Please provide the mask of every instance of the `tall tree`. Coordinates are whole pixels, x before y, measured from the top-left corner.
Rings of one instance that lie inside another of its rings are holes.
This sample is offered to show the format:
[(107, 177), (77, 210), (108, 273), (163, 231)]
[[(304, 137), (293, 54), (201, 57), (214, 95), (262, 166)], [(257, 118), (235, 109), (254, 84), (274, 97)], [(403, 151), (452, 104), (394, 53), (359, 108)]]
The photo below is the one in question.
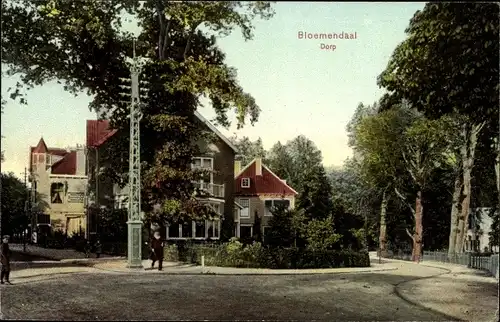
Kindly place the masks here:
[(392, 101), (406, 97), (415, 108), (424, 112), (426, 116), (436, 119), (444, 115), (460, 116), (461, 154), (462, 182), (455, 187), (461, 191), (461, 209), (457, 218), (451, 218), (450, 245), (450, 252), (461, 251), (467, 227), (471, 197), (471, 180), (478, 137), (487, 122), (496, 118), (498, 102), (499, 74), (498, 64), (499, 54), (498, 40), (499, 34), (499, 8), (496, 4), (470, 3), (440, 3), (432, 2), (427, 4), (422, 11), (417, 11), (406, 30), (408, 38), (396, 48), (385, 71), (379, 77), (378, 84), (389, 90)]
[(359, 160), (359, 169), (361, 178), (373, 189), (381, 196), (380, 211), (379, 250), (383, 255), (387, 248), (387, 211), (390, 199), (394, 195), (394, 191), (400, 186), (405, 177), (404, 161), (401, 154), (401, 147), (403, 143), (403, 133), (413, 120), (413, 115), (407, 111), (395, 109), (377, 114), (372, 113), (359, 120), (357, 125), (352, 127), (353, 135), (351, 144)]
[(248, 165), (253, 159), (258, 158), (262, 158), (264, 163), (266, 163), (266, 152), (263, 146), (262, 140), (260, 137), (255, 141), (249, 140), (251, 139), (245, 136), (239, 138), (235, 135), (230, 139), (234, 143), (238, 150), (238, 154), (237, 158), (241, 161), (243, 166)]
[[(143, 118), (141, 125), (142, 147), (143, 210), (160, 221), (180, 221), (195, 217), (211, 216), (213, 211), (197, 202), (193, 197), (192, 179), (199, 175), (191, 170), (190, 162), (197, 149), (196, 139), (202, 136), (193, 114), (202, 95), (209, 98), (216, 113), (218, 123), (225, 126), (230, 125), (226, 113), (230, 109), (236, 109), (239, 128), (249, 118), (252, 123), (258, 119), (259, 109), (253, 98), (241, 88), (236, 79), (236, 71), (224, 63), (225, 56), (216, 45), (217, 36), (226, 35), (236, 28), (240, 28), (246, 41), (253, 37), (253, 18), (260, 17), (267, 20), (273, 13), (269, 2), (218, 2), (147, 0), (113, 0), (107, 1), (87, 0), (77, 1), (51, 0), (33, 2), (28, 0), (2, 1), (2, 62), (8, 65), (7, 75), (21, 73), (21, 81), (10, 96), (26, 104), (23, 90), (55, 79), (65, 84), (65, 89), (76, 94), (85, 91), (94, 96), (89, 108), (110, 116), (112, 127), (126, 133), (128, 126), (128, 102), (123, 103), (120, 94), (120, 79), (129, 76), (126, 58), (132, 56), (133, 46), (132, 35), (121, 29), (122, 13), (127, 12), (135, 16), (140, 29), (135, 48), (137, 55), (145, 58), (141, 79), (150, 82), (144, 88), (149, 91), (149, 98), (143, 102)], [(128, 158), (122, 154), (128, 150), (128, 137), (124, 134), (110, 148), (109, 154), (115, 167), (108, 172), (114, 180), (122, 184), (127, 183)], [(223, 221), (223, 235), (232, 234), (232, 219)], [(157, 212), (153, 212), (153, 205), (161, 205)], [(203, 26), (211, 33), (200, 31)]]
[(38, 203), (33, 205), (32, 210), (28, 204), (29, 196), (29, 191), (26, 185), (12, 173), (1, 173), (1, 212), (2, 216), (1, 221), (1, 234), (8, 234), (19, 233), (28, 228), (29, 220), (29, 215), (28, 211), (31, 210), (33, 214), (43, 213), (48, 205), (40, 200), (46, 200), (40, 195), (37, 196)]

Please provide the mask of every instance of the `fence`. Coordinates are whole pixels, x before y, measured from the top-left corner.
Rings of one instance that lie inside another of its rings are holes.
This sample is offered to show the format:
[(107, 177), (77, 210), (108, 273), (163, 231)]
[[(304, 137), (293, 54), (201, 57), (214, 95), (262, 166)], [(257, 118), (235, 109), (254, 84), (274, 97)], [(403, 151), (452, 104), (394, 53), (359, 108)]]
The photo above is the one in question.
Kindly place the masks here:
[(498, 279), (499, 277), (499, 254), (476, 254), (468, 253), (454, 254), (450, 256), (444, 252), (424, 252), (423, 256), (423, 260), (428, 261), (434, 261), (457, 264), (467, 266), (476, 269), (485, 270)]

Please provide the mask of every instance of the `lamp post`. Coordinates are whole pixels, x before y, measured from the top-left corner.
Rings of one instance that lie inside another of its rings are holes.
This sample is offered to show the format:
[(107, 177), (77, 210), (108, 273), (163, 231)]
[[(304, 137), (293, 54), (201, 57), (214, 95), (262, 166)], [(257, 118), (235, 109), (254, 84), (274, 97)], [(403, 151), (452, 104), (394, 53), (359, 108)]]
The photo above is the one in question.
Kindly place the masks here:
[(122, 95), (131, 97), (130, 103), (130, 140), (129, 163), (129, 196), (128, 219), (127, 223), (128, 227), (128, 240), (127, 263), (127, 268), (142, 268), (142, 224), (141, 199), (140, 136), (140, 122), (142, 115), (140, 103), (139, 82), (140, 67), (138, 59), (135, 54), (135, 42), (134, 40), (133, 59), (130, 68), (131, 75), (130, 79), (121, 78), (120, 80), (130, 85), (120, 85), (122, 89), (130, 90), (130, 94), (126, 93), (122, 93)]

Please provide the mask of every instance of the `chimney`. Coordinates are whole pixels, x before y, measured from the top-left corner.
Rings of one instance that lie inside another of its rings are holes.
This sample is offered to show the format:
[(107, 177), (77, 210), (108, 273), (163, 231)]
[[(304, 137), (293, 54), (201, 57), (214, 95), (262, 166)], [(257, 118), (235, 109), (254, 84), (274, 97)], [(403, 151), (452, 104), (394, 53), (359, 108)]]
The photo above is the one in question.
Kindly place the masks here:
[(258, 176), (262, 176), (262, 159), (260, 158), (256, 158), (255, 165), (256, 169), (255, 172), (256, 170), (256, 175)]
[(236, 176), (241, 170), (241, 161), (235, 161), (234, 166), (234, 175)]

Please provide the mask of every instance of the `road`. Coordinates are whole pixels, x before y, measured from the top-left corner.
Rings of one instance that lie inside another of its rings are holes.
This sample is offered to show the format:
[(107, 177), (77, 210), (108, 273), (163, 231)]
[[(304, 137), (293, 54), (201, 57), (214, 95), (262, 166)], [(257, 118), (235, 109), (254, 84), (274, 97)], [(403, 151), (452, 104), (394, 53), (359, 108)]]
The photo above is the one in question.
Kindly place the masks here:
[(402, 321), (484, 320), (494, 314), (498, 300), (496, 284), (484, 281), (481, 277), (454, 277), (439, 269), (398, 262), (398, 270), (392, 271), (351, 274), (267, 276), (238, 276), (192, 275), (85, 273), (1, 287), (1, 308), (4, 319), (107, 320), (310, 320), (396, 320)]

